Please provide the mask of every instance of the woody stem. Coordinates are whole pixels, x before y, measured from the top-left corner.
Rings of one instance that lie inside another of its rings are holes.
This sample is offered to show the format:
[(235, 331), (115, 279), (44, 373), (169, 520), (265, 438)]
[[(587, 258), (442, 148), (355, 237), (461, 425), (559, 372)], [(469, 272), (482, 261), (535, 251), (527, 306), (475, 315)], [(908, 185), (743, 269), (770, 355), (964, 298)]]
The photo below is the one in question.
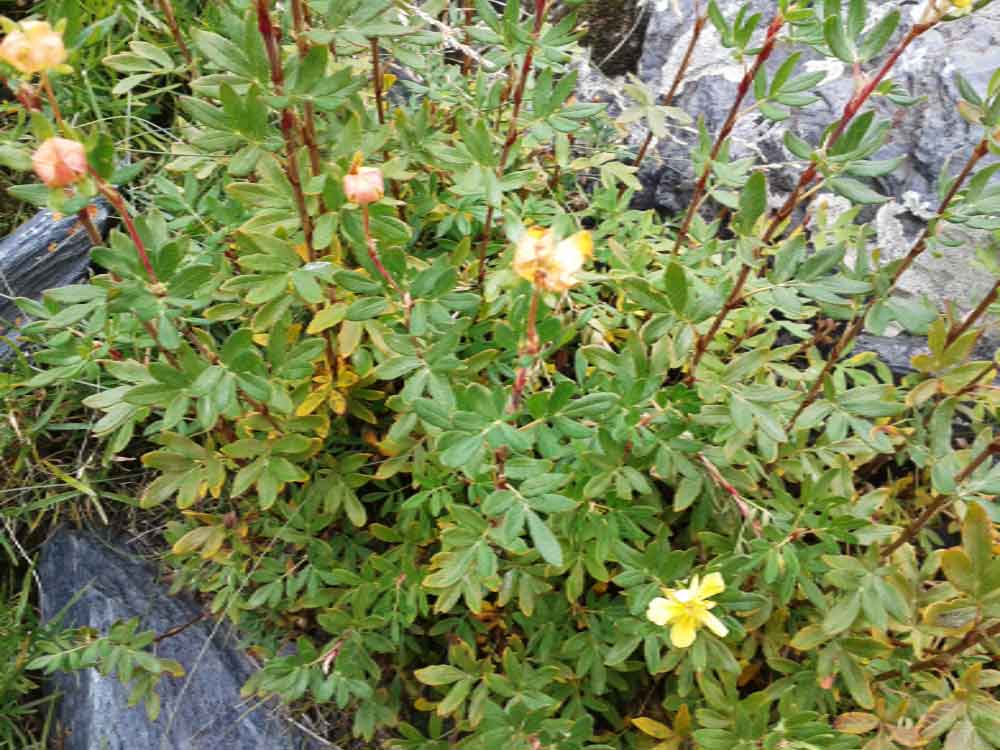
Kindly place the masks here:
[[(533, 289), (526, 325), (526, 342), (520, 354), (536, 358), (540, 350), (540, 343), (536, 327), (538, 307), (540, 295), (539, 286), (537, 282)], [(524, 390), (526, 386), (529, 369), (528, 365), (522, 365), (517, 372), (508, 409), (510, 413), (515, 413), (520, 406)]]
[[(523, 101), (526, 84), (532, 68), (535, 46), (539, 37), (546, 13), (546, 0), (535, 0), (535, 15), (530, 44), (525, 54), (517, 80), (513, 98), (513, 105), (509, 127), (502, 149), (497, 171), (498, 179), (503, 176), (508, 158), (519, 133), (518, 120)], [(478, 285), (481, 290), (485, 281), (486, 259), (495, 207), (491, 204), (487, 208), (479, 250)]]
[(52, 110), (53, 116), (58, 126), (62, 129), (66, 128), (52, 85), (47, 72), (41, 71), (41, 83)]

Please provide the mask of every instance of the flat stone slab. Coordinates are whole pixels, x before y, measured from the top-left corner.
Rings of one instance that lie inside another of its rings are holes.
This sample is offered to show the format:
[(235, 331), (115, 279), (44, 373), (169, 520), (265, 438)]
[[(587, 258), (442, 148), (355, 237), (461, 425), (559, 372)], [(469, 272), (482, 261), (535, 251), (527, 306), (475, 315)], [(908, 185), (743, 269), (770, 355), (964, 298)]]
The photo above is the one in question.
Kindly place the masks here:
[[(278, 716), (273, 706), (245, 703), (238, 691), (256, 668), (238, 646), (233, 630), (206, 619), (156, 644), (157, 655), (179, 661), (187, 672), (183, 678), (162, 677), (157, 689), (163, 706), (156, 722), (150, 722), (143, 707), (127, 708), (129, 690), (114, 676), (103, 677), (94, 669), (52, 675), (52, 687), (61, 693), (56, 717), (65, 735), (63, 750), (303, 750), (311, 746)], [(72, 627), (89, 626), (105, 634), (116, 621), (139, 617), (139, 630), (151, 629), (160, 634), (196, 619), (203, 611), (192, 599), (171, 596), (157, 578), (155, 569), (127, 548), (87, 532), (63, 529), (58, 530), (43, 546), (38, 571), (41, 582), (43, 620), (48, 621), (83, 591), (68, 609), (62, 624)]]

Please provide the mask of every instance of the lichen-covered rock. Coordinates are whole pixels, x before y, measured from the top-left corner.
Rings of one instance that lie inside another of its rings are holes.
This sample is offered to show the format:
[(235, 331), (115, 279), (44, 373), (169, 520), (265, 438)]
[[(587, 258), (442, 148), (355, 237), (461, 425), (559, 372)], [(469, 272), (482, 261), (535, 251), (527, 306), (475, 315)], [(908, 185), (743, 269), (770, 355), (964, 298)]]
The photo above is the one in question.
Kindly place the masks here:
[[(52, 685), (61, 695), (56, 718), (65, 734), (62, 750), (297, 750), (308, 745), (289, 731), (270, 705), (245, 705), (238, 692), (255, 668), (239, 648), (232, 631), (210, 621), (198, 623), (158, 643), (158, 655), (179, 661), (187, 672), (184, 678), (163, 677), (158, 688), (163, 708), (156, 722), (150, 722), (142, 708), (127, 708), (129, 692), (114, 676), (102, 677), (94, 670), (55, 674)], [(47, 622), (70, 603), (63, 624), (70, 627), (88, 626), (105, 633), (116, 621), (139, 617), (140, 627), (161, 633), (194, 620), (202, 611), (194, 601), (168, 595), (151, 567), (126, 548), (92, 534), (61, 529), (44, 545), (39, 566), (42, 615)]]

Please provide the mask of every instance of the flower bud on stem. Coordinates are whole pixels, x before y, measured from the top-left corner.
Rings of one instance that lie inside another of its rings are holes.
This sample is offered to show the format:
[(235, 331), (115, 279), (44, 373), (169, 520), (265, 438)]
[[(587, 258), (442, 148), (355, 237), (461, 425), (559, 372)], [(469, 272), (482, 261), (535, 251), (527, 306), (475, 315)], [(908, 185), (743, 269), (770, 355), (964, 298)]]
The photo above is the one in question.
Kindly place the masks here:
[(361, 203), (363, 229), (369, 257), (382, 277), (387, 283), (399, 296), (403, 304), (406, 324), (409, 325), (410, 314), (412, 306), (412, 300), (409, 294), (402, 289), (383, 264), (378, 253), (376, 241), (371, 232), (369, 208), (368, 203)]

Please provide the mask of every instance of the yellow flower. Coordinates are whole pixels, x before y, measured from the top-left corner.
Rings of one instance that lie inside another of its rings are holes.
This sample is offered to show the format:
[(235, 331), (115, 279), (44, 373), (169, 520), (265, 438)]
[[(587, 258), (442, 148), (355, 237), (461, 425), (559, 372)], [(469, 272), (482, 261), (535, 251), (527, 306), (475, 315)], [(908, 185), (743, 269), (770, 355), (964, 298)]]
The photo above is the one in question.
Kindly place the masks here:
[(699, 627), (706, 626), (719, 637), (725, 637), (728, 633), (726, 626), (709, 611), (717, 605), (708, 598), (726, 589), (721, 573), (711, 573), (702, 580), (695, 576), (687, 588), (675, 590), (671, 589), (664, 589), (665, 597), (657, 597), (651, 601), (647, 610), (647, 618), (656, 624), (662, 626), (671, 625), (670, 639), (673, 645), (679, 648), (686, 648), (694, 642)]
[(956, 8), (963, 11), (971, 8), (973, 0), (951, 0), (952, 5)]
[(0, 58), (21, 72), (29, 75), (50, 70), (62, 64), (67, 57), (61, 33), (53, 29), (47, 21), (25, 21), (20, 24), (20, 29), (10, 32), (0, 44)]
[(517, 244), (513, 265), (514, 271), (523, 278), (530, 281), (546, 291), (564, 292), (579, 282), (576, 275), (591, 256), (593, 248), (592, 238), (588, 231), (581, 231), (557, 243), (551, 230), (532, 226), (523, 233)]

